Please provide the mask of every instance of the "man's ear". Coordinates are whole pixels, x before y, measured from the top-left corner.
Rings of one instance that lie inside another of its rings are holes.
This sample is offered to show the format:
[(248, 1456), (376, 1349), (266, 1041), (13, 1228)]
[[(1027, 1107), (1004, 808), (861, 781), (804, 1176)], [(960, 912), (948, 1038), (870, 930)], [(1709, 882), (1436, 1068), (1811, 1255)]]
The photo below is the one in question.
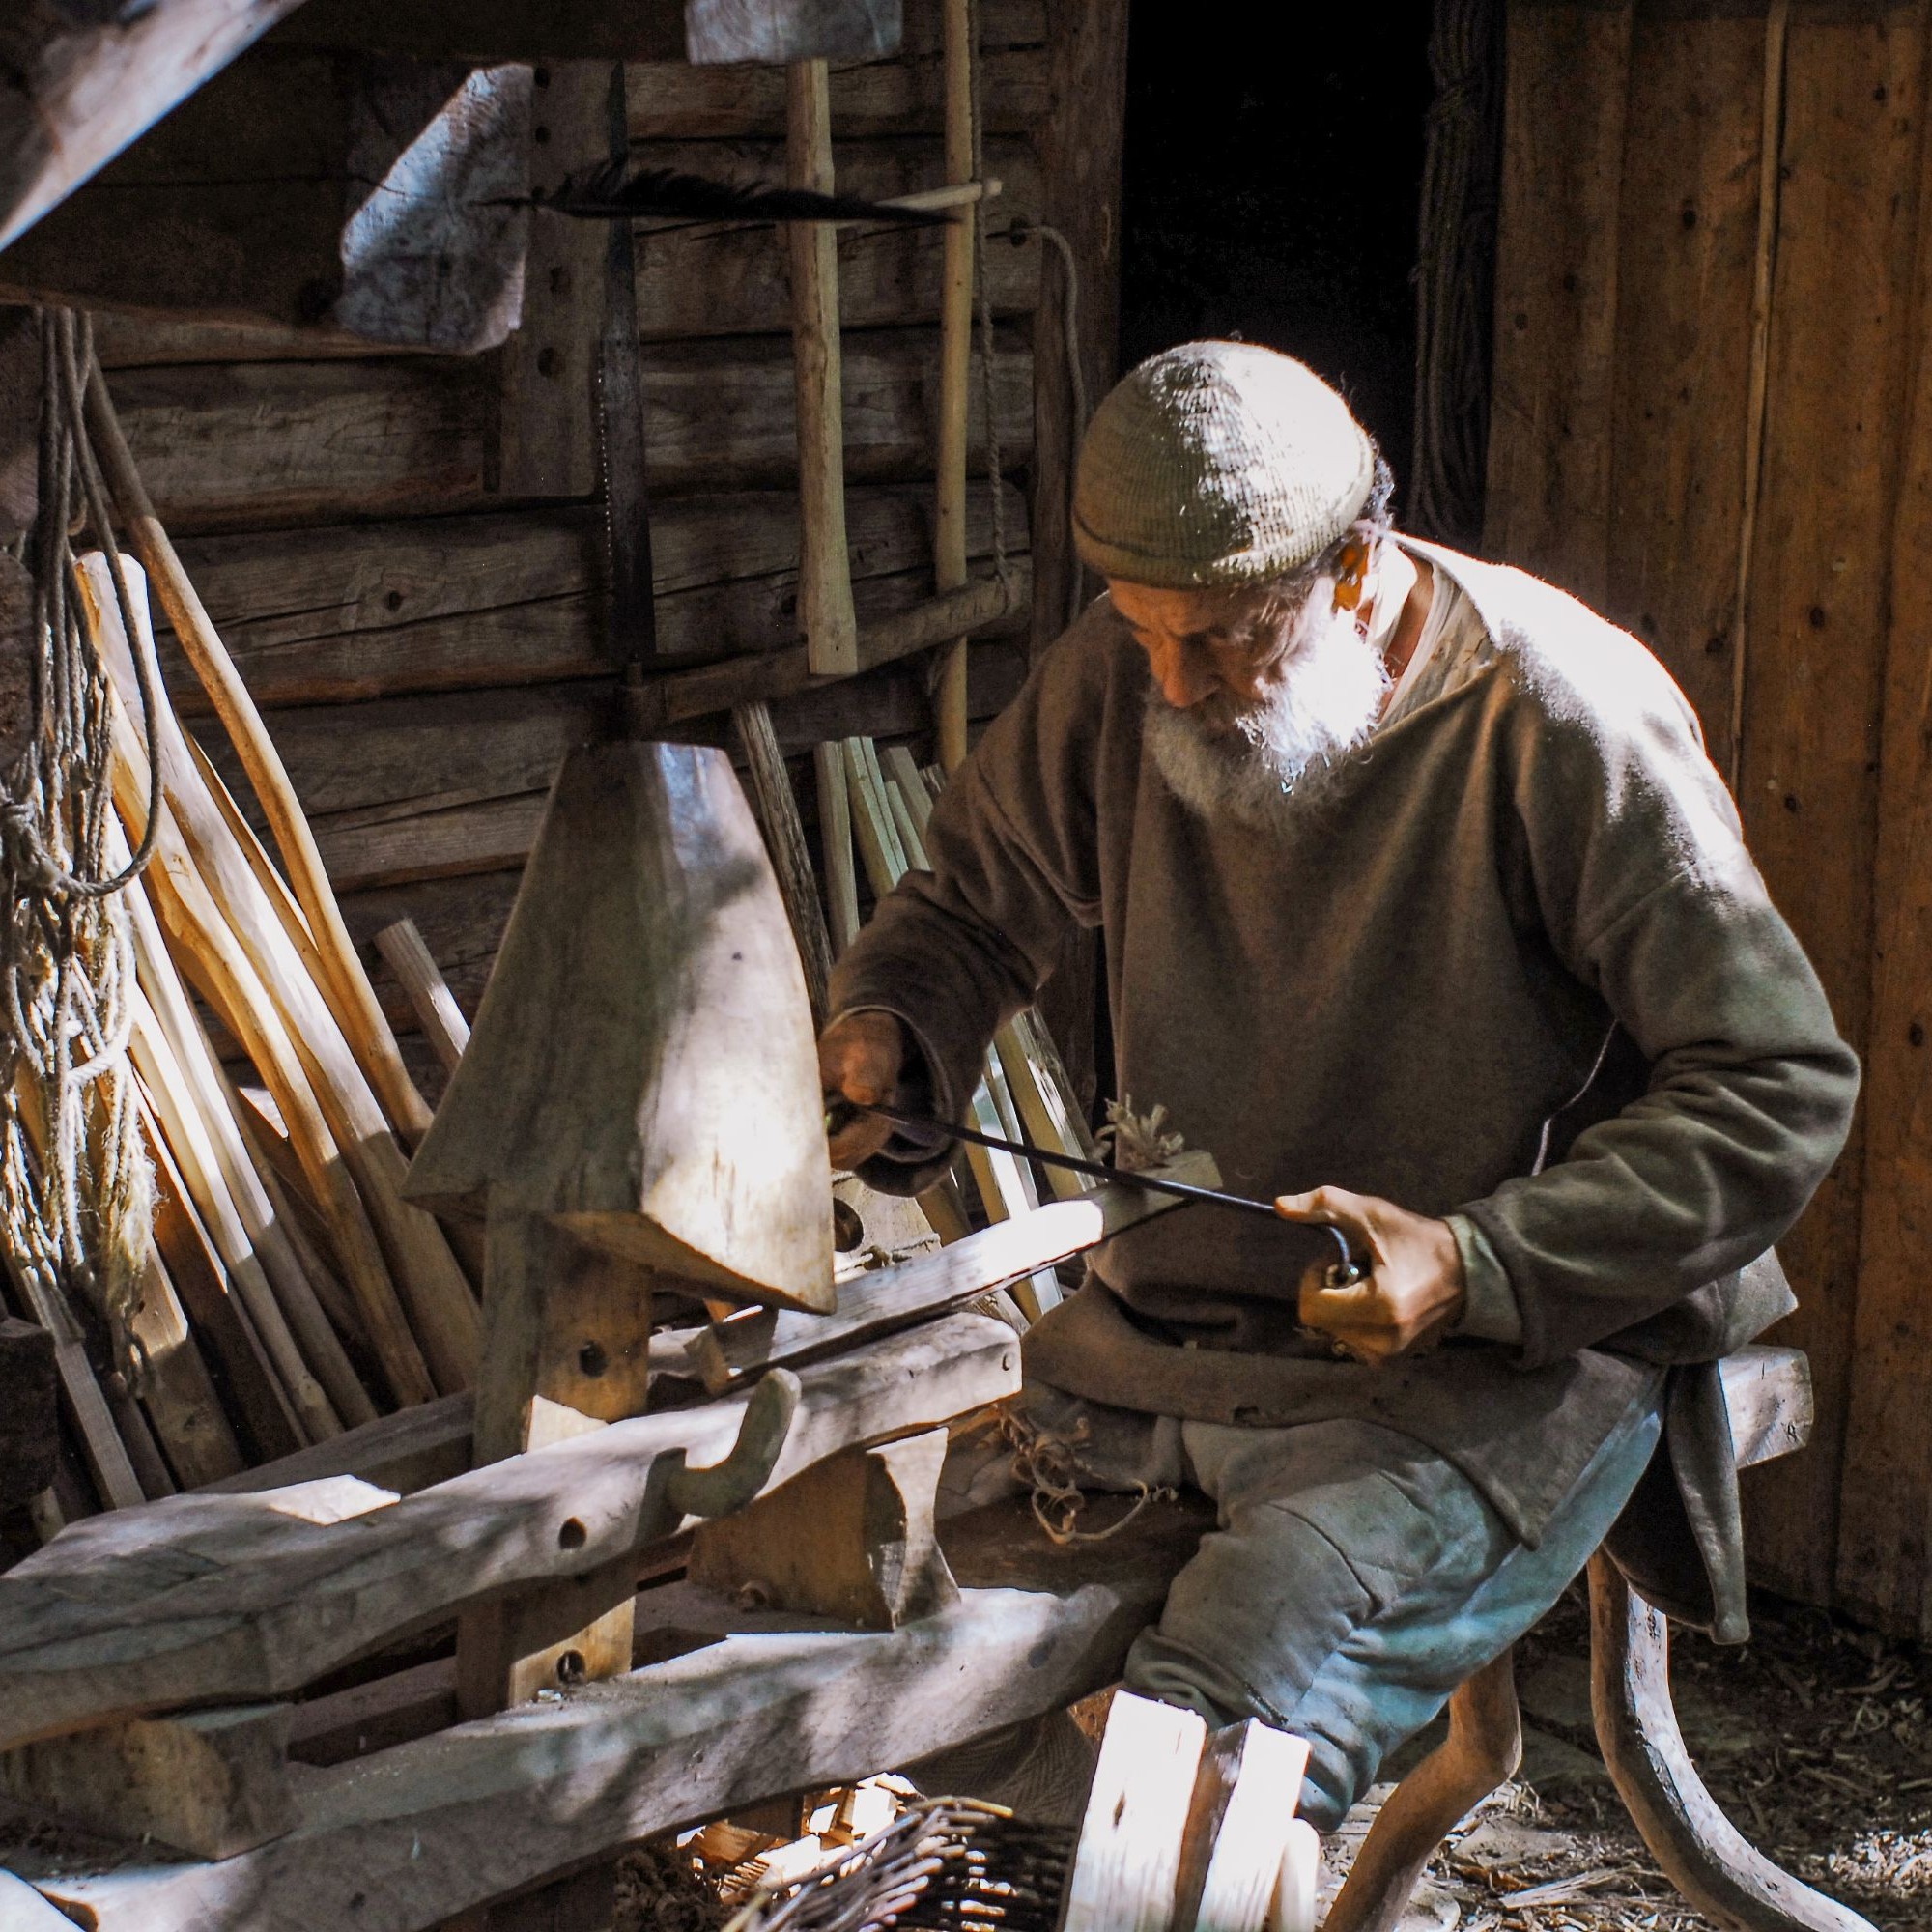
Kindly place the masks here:
[(1358, 607), (1364, 592), (1372, 545), (1367, 534), (1357, 533), (1350, 536), (1342, 549), (1338, 557), (1334, 605), (1337, 610), (1352, 611)]

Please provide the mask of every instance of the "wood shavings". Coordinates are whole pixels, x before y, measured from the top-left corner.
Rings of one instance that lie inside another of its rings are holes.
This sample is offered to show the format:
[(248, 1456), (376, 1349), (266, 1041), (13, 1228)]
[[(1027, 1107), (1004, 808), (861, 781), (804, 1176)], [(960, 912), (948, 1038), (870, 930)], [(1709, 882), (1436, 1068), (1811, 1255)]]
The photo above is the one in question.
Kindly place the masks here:
[(1107, 1124), (1099, 1130), (1098, 1139), (1111, 1144), (1113, 1164), (1123, 1172), (1143, 1172), (1165, 1164), (1183, 1150), (1186, 1142), (1180, 1133), (1162, 1131), (1169, 1115), (1165, 1104), (1158, 1104), (1145, 1115), (1135, 1113), (1131, 1094), (1106, 1104)]

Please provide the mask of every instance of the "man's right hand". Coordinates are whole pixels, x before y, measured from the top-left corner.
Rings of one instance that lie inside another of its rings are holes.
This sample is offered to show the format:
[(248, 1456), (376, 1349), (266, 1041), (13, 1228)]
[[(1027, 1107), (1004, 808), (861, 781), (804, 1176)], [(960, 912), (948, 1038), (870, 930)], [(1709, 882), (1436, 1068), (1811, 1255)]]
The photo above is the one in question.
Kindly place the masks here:
[[(908, 1039), (901, 1022), (892, 1013), (875, 1009), (851, 1012), (834, 1020), (819, 1037), (818, 1048), (822, 1089), (828, 1104), (841, 1098), (859, 1106), (895, 1105), (899, 1078), (907, 1057)], [(834, 1168), (851, 1171), (883, 1150), (895, 1131), (893, 1123), (874, 1115), (859, 1113), (840, 1122), (829, 1136), (829, 1152)]]

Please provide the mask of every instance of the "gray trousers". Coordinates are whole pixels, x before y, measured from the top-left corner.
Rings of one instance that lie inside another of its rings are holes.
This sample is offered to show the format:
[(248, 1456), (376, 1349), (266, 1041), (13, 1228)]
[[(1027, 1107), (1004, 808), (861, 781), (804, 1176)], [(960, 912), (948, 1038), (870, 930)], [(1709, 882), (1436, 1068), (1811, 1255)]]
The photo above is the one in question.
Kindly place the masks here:
[(1260, 1429), (1187, 1422), (1104, 1407), (1035, 1386), (1024, 1400), (1027, 1422), (1073, 1449), (1083, 1488), (1194, 1487), (1217, 1505), (1218, 1524), (1176, 1579), (1159, 1621), (1132, 1646), (1123, 1681), (1135, 1692), (1196, 1709), (1215, 1727), (1251, 1716), (1308, 1741), (1311, 1753), (1300, 1811), (1320, 1832), (1333, 1829), (1370, 1783), (1385, 1755), (1429, 1721), (1460, 1684), (1533, 1626), (1584, 1565), (1618, 1516), (1661, 1438), (1661, 1412), (1650, 1398), (1634, 1406), (1587, 1466), (1533, 1549), (1519, 1542), (1481, 1493), (1454, 1465), (1413, 1437), (1355, 1419)]

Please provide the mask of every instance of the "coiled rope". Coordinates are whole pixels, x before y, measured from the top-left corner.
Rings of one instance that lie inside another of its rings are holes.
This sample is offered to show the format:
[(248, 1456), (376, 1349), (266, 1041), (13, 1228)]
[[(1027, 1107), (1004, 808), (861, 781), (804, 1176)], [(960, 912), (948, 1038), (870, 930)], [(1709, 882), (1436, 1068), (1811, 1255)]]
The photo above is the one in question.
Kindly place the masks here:
[(159, 811), (159, 769), (150, 770), (147, 824), (130, 863), (117, 870), (108, 864), (112, 819), (111, 710), (105, 672), (88, 627), (71, 533), (84, 522), (105, 554), (120, 617), (130, 642), (151, 743), (156, 668), (133, 610), (99, 471), (83, 428), (82, 402), (94, 356), (87, 320), (65, 310), (38, 310), (42, 379), (37, 522), (11, 561), (14, 575), (31, 577), (25, 647), (31, 670), (27, 741), (0, 775), (0, 878), (7, 895), (0, 937), (0, 1203), (7, 1252), (37, 1314), (85, 1303), (105, 1319), (116, 1354), (131, 1372), (141, 1367), (130, 1334), (150, 1236), (153, 1183), (139, 1139), (138, 1096), (126, 1055), (136, 1001), (131, 927), (120, 895), (152, 857)]

